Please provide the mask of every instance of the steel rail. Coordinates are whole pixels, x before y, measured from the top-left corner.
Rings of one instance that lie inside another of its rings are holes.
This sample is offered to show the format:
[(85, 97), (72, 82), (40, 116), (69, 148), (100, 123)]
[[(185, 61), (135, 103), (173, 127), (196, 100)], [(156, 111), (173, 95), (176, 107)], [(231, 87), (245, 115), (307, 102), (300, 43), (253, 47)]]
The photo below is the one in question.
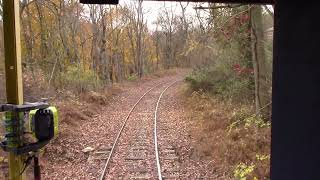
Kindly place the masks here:
[(123, 130), (131, 114), (135, 108), (144, 97), (151, 91), (155, 88), (165, 83), (162, 83), (164, 82), (160, 83), (146, 91), (137, 101), (130, 110), (125, 119), (120, 129), (114, 142), (110, 152), (107, 160), (103, 169), (102, 173), (100, 177), (100, 180), (103, 180), (106, 174), (106, 171), (107, 169), (113, 154), (116, 146)]
[(154, 143), (156, 159), (157, 169), (158, 175), (158, 179), (161, 180), (163, 179), (162, 176), (160, 161), (159, 154), (158, 144), (157, 135), (157, 116), (159, 105), (164, 93), (172, 86), (182, 80), (177, 80), (166, 87), (161, 93), (159, 97), (157, 102), (155, 111), (154, 112)]

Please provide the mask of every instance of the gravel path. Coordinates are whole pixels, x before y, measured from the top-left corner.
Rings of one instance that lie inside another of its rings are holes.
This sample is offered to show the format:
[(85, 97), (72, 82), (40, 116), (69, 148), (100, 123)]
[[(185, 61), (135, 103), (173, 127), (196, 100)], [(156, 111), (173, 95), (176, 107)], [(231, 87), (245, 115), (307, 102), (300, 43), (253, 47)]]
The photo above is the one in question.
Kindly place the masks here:
[(152, 129), (153, 125), (153, 112), (156, 102), (156, 97), (158, 97), (163, 87), (163, 85), (148, 94), (139, 104), (136, 108), (131, 116), (119, 142), (119, 147), (118, 145), (117, 152), (113, 159), (109, 173), (106, 179), (110, 179), (114, 178), (119, 179), (127, 179), (136, 177), (137, 178), (142, 178), (151, 179), (156, 177), (155, 165), (154, 163), (153, 138), (153, 133)]
[[(54, 141), (46, 150), (43, 171), (44, 179), (98, 179), (119, 128), (131, 107), (145, 91), (161, 82), (167, 82), (167, 85), (172, 82), (182, 78), (184, 73), (178, 73), (177, 75), (169, 76), (149, 81), (141, 82), (128, 87), (121, 93), (114, 97), (110, 104), (102, 109), (101, 113), (92, 117), (92, 119), (80, 122), (75, 119), (74, 128), (65, 129), (59, 138)], [(117, 152), (112, 159), (106, 179), (127, 179), (131, 178), (144, 179), (156, 179), (157, 175), (155, 160), (153, 141), (153, 118), (154, 108), (158, 98), (165, 85), (162, 85), (149, 93), (138, 105), (131, 116), (119, 141), (119, 145), (116, 149)], [(159, 123), (159, 137), (160, 159), (164, 162), (162, 169), (165, 177), (176, 179), (184, 176), (180, 172), (180, 163), (184, 158), (177, 151), (182, 148), (176, 146), (182, 138), (180, 133), (175, 131), (182, 130), (174, 119), (183, 117), (183, 112), (175, 107), (175, 94), (180, 84), (177, 84), (165, 94), (160, 106), (160, 115), (161, 123)], [(88, 152), (82, 152), (85, 148)]]
[(173, 175), (178, 177), (174, 179), (220, 179), (215, 176), (214, 170), (214, 166), (213, 161), (203, 160), (199, 157), (195, 157), (194, 150), (192, 146), (194, 139), (190, 134), (190, 128), (196, 125), (189, 119), (189, 115), (183, 104), (182, 96), (180, 93), (182, 83), (178, 83), (178, 84), (168, 89), (163, 98), (160, 104), (160, 108), (159, 110), (160, 114), (158, 122), (159, 131), (159, 135), (160, 149), (162, 149), (160, 159), (164, 160), (167, 155), (168, 157), (168, 152), (163, 152), (165, 148), (162, 147), (169, 147), (173, 150), (169, 153), (173, 153), (172, 159), (177, 158), (179, 160), (171, 161), (173, 160), (164, 161), (162, 166), (163, 176)]

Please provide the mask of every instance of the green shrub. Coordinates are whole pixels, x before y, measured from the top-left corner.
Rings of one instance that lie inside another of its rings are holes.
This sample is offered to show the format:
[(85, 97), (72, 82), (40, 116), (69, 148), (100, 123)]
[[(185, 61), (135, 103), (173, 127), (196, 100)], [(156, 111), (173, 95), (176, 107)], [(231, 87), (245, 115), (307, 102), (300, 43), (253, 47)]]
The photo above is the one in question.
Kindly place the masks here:
[(128, 76), (127, 80), (132, 81), (136, 81), (138, 78), (137, 74), (132, 74)]
[(202, 90), (205, 92), (212, 92), (215, 88), (215, 86), (221, 82), (226, 80), (227, 79), (227, 75), (224, 72), (213, 69), (207, 68), (203, 68), (193, 72), (187, 76), (186, 75), (185, 81), (189, 83), (190, 87), (193, 91), (197, 91)]
[(191, 89), (194, 91), (200, 91), (198, 90), (208, 91), (212, 90), (213, 86), (214, 83), (213, 83), (208, 75), (204, 73), (197, 73), (199, 74), (190, 75), (185, 78), (185, 82), (186, 80), (190, 85)]
[(254, 85), (252, 79), (249, 77), (237, 77), (231, 70), (221, 66), (214, 66), (210, 68), (204, 68), (193, 72), (186, 77), (185, 80), (189, 84), (191, 91), (197, 91), (201, 90), (205, 92), (222, 98), (226, 100), (232, 100), (238, 102), (248, 101), (252, 102), (254, 96), (253, 92)]
[(233, 100), (237, 102), (250, 101), (253, 99), (253, 95), (251, 90), (252, 86), (252, 82), (248, 79), (235, 78), (231, 78), (225, 81), (220, 81), (216, 86), (215, 92), (214, 93), (220, 96), (225, 99), (229, 99)]
[(102, 87), (102, 82), (94, 71), (85, 69), (80, 66), (69, 66), (66, 71), (61, 73), (59, 78), (60, 84), (63, 87), (68, 89), (77, 91), (77, 92), (81, 93), (98, 89)]

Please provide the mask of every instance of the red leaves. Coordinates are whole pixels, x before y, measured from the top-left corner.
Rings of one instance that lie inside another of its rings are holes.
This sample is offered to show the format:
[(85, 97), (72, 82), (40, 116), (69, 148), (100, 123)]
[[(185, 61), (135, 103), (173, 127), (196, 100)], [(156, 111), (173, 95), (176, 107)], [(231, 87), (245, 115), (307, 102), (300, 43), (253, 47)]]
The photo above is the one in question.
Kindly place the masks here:
[(235, 64), (234, 63), (233, 68), (235, 71), (239, 71), (241, 68), (240, 64)]
[(253, 74), (254, 70), (253, 72), (253, 68), (245, 67), (241, 67), (241, 65), (239, 64), (235, 64), (231, 66), (233, 67), (232, 68), (237, 75), (244, 75)]

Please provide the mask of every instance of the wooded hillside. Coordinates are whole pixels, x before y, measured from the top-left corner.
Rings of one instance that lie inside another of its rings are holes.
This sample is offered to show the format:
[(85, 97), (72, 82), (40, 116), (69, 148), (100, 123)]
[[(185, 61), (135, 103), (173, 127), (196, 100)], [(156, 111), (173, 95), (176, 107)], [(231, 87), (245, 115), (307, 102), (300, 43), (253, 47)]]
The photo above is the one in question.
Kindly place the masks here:
[[(204, 3), (154, 2), (153, 7), (140, 0), (124, 2), (117, 5), (84, 5), (75, 0), (21, 0), (20, 6), (24, 92), (26, 100), (36, 101), (43, 97), (60, 96), (56, 94), (69, 94), (73, 98), (83, 94), (97, 92), (115, 87), (115, 84), (139, 79), (149, 74), (153, 74), (160, 71), (168, 73), (167, 69), (186, 68), (190, 72), (185, 78), (184, 105), (178, 104), (191, 112), (179, 114), (188, 117), (190, 137), (194, 135), (197, 142), (191, 151), (200, 154), (199, 159), (211, 157), (218, 163), (210, 170), (221, 177), (225, 177), (238, 179), (255, 178), (264, 179), (269, 177), (270, 142), (271, 90), (272, 70), (273, 8), (268, 6), (246, 5), (234, 5), (215, 3)], [(62, 126), (66, 132), (54, 147), (50, 147), (52, 151), (65, 148), (62, 140), (67, 140), (72, 127), (74, 110), (82, 116), (82, 111), (65, 108), (64, 104), (71, 106), (77, 103), (62, 101), (58, 103), (66, 109), (62, 111), (68, 121), (63, 121)], [(0, 102), (5, 102), (4, 61), (3, 37), (0, 35)], [(102, 97), (103, 101), (99, 106), (106, 105), (107, 97)], [(55, 163), (55, 153), (50, 159)], [(92, 103), (100, 103), (95, 98)], [(4, 34), (0, 25), (0, 34)], [(138, 90), (131, 87), (132, 92)], [(114, 119), (108, 119), (112, 124)]]
[(159, 7), (156, 17), (147, 13), (155, 9), (146, 8), (142, 1), (126, 2), (117, 6), (105, 5), (84, 5), (74, 0), (69, 1), (59, 0), (21, 0), (21, 17), (23, 65), (26, 78), (31, 82), (33, 81), (42, 86), (66, 89), (71, 89), (77, 92), (82, 92), (99, 89), (127, 79), (132, 80), (154, 71), (174, 67), (193, 67), (197, 68), (206, 67), (210, 64), (228, 66), (227, 71), (231, 70), (234, 65), (239, 65), (243, 68), (253, 68), (256, 88), (256, 105), (259, 110), (268, 103), (264, 98), (269, 90), (265, 87), (270, 85), (270, 65), (271, 58), (270, 53), (265, 54), (263, 49), (270, 51), (264, 44), (265, 40), (264, 35), (266, 30), (272, 27), (271, 11), (267, 7), (243, 6), (232, 6), (220, 4), (192, 3), (157, 3)]

